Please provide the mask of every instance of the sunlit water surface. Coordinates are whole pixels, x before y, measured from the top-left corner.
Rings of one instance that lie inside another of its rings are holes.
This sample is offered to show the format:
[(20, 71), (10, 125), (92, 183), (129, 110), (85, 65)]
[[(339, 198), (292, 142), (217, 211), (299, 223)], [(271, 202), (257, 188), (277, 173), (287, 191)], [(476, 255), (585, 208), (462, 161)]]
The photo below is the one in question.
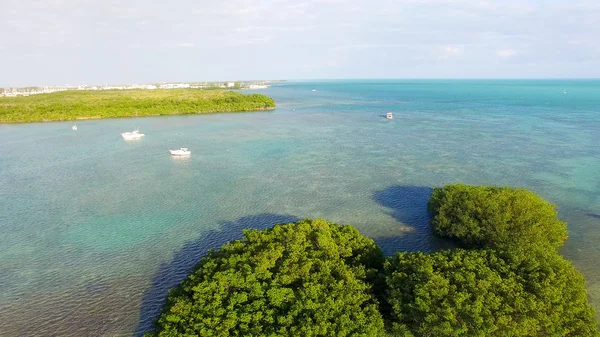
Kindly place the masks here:
[[(242, 228), (263, 228), (275, 223), (318, 217), (358, 227), (361, 232), (379, 242), (388, 254), (398, 250), (435, 250), (448, 244), (430, 236), (426, 204), (431, 188), (454, 182), (519, 186), (531, 189), (558, 205), (561, 218), (569, 222), (570, 238), (562, 252), (585, 274), (591, 302), (600, 310), (600, 81), (335, 81), (282, 83), (260, 92), (276, 98), (278, 109), (268, 112), (79, 121), (77, 131), (71, 131), (72, 122), (0, 125), (0, 336), (103, 336), (140, 334), (151, 326), (168, 288), (177, 283), (206, 250), (240, 236)], [(138, 127), (147, 136), (140, 141), (126, 142), (118, 134)], [(166, 149), (188, 146), (193, 152), (190, 158), (172, 158)], [(395, 120), (384, 119), (387, 111), (394, 111)]]

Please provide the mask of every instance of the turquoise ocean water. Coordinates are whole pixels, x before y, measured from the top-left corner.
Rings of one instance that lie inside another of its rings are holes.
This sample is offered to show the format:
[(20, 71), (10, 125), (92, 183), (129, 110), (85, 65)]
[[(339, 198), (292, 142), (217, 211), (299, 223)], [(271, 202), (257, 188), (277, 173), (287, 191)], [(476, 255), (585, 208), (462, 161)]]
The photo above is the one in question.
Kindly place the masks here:
[[(352, 224), (382, 245), (387, 254), (397, 250), (435, 250), (449, 245), (430, 235), (426, 206), (431, 187), (457, 182), (528, 187), (558, 205), (561, 218), (569, 222), (570, 238), (562, 252), (585, 274), (591, 302), (600, 310), (600, 80), (532, 80), (520, 81), (430, 80), (374, 81), (329, 81), (280, 83), (260, 92), (276, 98), (278, 109), (268, 112), (79, 121), (79, 131), (71, 131), (72, 122), (0, 125), (0, 336), (132, 336), (150, 328), (168, 288), (177, 283), (206, 250), (240, 236), (241, 228), (258, 228), (308, 217), (320, 217), (340, 223)], [(147, 136), (140, 141), (124, 142), (118, 134), (138, 127)], [(189, 159), (170, 158), (167, 148), (189, 147), (193, 153)], [(383, 118), (387, 111), (395, 112), (394, 121)]]

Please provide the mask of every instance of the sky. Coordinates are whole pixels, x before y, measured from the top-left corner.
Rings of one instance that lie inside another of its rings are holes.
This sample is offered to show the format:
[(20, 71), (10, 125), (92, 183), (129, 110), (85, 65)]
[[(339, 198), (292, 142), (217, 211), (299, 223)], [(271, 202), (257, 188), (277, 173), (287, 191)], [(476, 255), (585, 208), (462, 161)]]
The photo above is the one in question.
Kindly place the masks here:
[(173, 81), (203, 81), (264, 79), (425, 78), (600, 78), (600, 0), (499, 0), (184, 0), (152, 1), (130, 0), (0, 0), (0, 87), (39, 85), (146, 83)]

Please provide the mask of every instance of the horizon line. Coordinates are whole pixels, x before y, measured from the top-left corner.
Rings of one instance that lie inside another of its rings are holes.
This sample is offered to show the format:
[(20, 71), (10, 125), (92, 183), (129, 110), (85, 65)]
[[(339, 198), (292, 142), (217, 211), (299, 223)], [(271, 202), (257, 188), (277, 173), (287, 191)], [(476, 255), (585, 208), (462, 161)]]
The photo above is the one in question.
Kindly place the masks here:
[(249, 82), (253, 81), (274, 82), (299, 82), (322, 81), (352, 81), (361, 80), (366, 81), (383, 80), (387, 81), (400, 80), (404, 81), (409, 80), (477, 80), (482, 81), (491, 80), (521, 81), (540, 80), (600, 80), (600, 77), (517, 77), (513, 78), (509, 77), (502, 78), (468, 77), (374, 77), (370, 78), (364, 77), (349, 77), (347, 78), (301, 78), (279, 79), (257, 79), (223, 80), (202, 80), (160, 81), (138, 82), (115, 82), (99, 84), (46, 84), (34, 85), (12, 86), (0, 86), (0, 89), (15, 89), (31, 87), (47, 87), (49, 86), (64, 87), (70, 86), (75, 87), (83, 85), (89, 86), (108, 85), (129, 85), (134, 84), (147, 85), (161, 83), (181, 83), (204, 82), (208, 83), (223, 82)]

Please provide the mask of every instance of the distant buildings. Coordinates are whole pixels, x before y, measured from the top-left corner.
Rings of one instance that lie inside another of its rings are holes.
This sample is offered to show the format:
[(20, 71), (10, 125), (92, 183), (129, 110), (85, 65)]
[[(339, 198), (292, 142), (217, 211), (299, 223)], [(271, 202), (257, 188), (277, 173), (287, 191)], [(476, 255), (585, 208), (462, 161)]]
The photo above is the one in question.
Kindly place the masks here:
[(146, 89), (148, 90), (157, 89), (157, 85), (149, 85), (129, 84), (131, 85), (111, 86), (92, 86), (82, 85), (78, 86), (77, 90), (121, 90), (142, 89)]
[(0, 97), (7, 97), (26, 96), (38, 94), (48, 93), (60, 91), (64, 91), (74, 89), (74, 87), (44, 86), (46, 87), (36, 87), (14, 88), (6, 88), (0, 89)]
[(188, 83), (166, 83), (168, 84), (163, 84), (159, 85), (159, 88), (162, 89), (169, 89), (186, 88), (190, 88), (190, 84)]
[(223, 88), (254, 89), (262, 89), (268, 87), (267, 82), (259, 82), (251, 81), (249, 82), (235, 82), (215, 82), (193, 83), (165, 83), (157, 85), (147, 84), (108, 85), (103, 85), (55, 86), (17, 88), (0, 88), (0, 97), (13, 97), (21, 95), (24, 96), (70, 90), (79, 90), (83, 91), (90, 90), (119, 90), (142, 89), (146, 90), (163, 89), (197, 88), (200, 89)]
[(264, 89), (269, 87), (268, 85), (264, 84), (251, 84), (244, 87), (242, 88), (245, 89)]

